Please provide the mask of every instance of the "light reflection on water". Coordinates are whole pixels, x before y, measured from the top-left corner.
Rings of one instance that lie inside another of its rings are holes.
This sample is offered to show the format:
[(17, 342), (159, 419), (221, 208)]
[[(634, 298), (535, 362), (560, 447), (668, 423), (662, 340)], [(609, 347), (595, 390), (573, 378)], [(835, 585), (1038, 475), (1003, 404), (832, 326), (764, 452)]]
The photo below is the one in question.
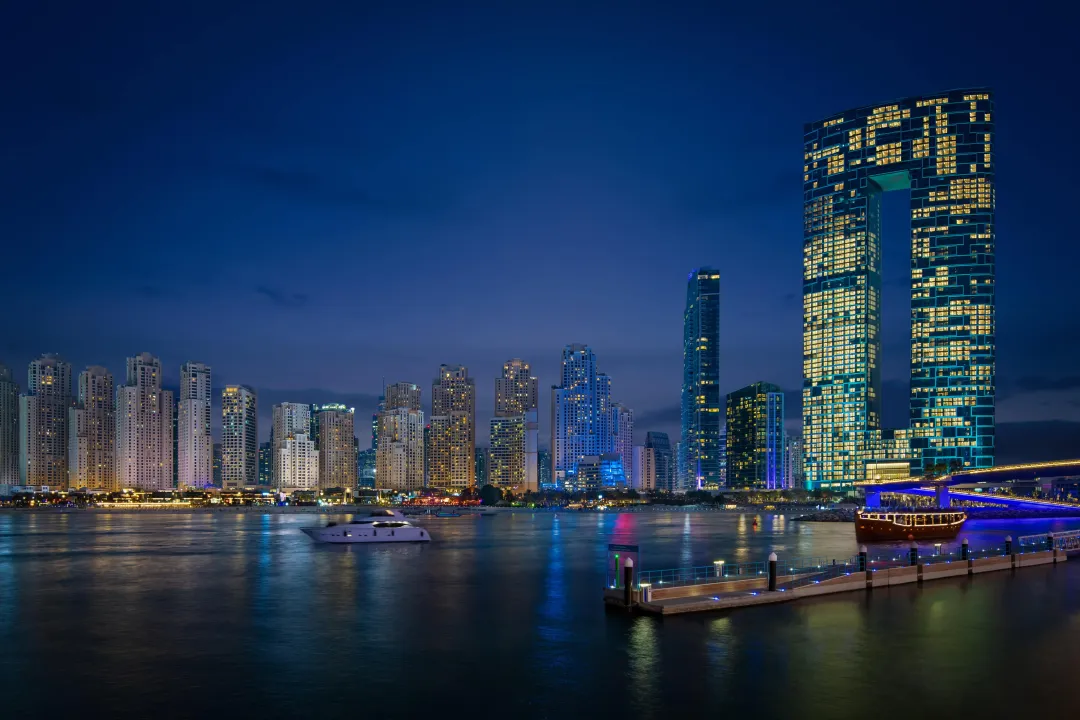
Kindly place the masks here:
[[(923, 698), (943, 714), (1028, 715), (1080, 700), (1074, 684), (1055, 684), (1055, 693), (978, 695), (961, 691), (1007, 670), (1017, 687), (1038, 685), (1058, 668), (1080, 664), (1080, 563), (790, 603), (715, 615), (657, 618), (605, 612), (600, 601), (608, 542), (639, 544), (646, 570), (764, 558), (768, 553), (847, 558), (856, 550), (851, 523), (806, 524), (771, 515), (670, 512), (629, 514), (545, 513), (426, 520), (435, 541), (425, 545), (335, 547), (314, 545), (298, 528), (327, 518), (274, 514), (165, 514), (0, 512), (0, 694), (6, 701), (3, 717), (59, 716), (70, 710), (67, 698), (80, 697), (117, 717), (319, 716), (347, 713), (360, 705), (381, 717), (408, 717), (446, 707), (451, 698), (480, 697), (479, 716), (489, 708), (524, 718), (586, 715), (660, 718), (676, 712), (814, 717), (865, 717), (864, 698), (894, 690)], [(1079, 523), (979, 521), (964, 530), (975, 546)], [(874, 716), (900, 716), (900, 706), (877, 706)], [(52, 692), (62, 674), (65, 692)]]

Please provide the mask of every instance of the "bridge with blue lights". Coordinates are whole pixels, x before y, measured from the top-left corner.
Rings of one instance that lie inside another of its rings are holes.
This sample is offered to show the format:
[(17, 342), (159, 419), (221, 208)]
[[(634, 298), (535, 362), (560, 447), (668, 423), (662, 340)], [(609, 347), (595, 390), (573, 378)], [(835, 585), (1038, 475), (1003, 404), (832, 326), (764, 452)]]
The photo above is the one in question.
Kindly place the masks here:
[(998, 495), (987, 491), (1005, 487), (1010, 488), (1035, 483), (1048, 478), (1059, 478), (1080, 477), (1080, 459), (1071, 460), (999, 466), (991, 468), (960, 471), (932, 478), (922, 478), (918, 477), (880, 482), (860, 482), (854, 484), (865, 491), (867, 507), (880, 507), (882, 493), (892, 493), (935, 497), (940, 507), (949, 507), (952, 498), (1017, 509), (1051, 509), (1056, 507), (1078, 509), (1078, 504), (1038, 498)]

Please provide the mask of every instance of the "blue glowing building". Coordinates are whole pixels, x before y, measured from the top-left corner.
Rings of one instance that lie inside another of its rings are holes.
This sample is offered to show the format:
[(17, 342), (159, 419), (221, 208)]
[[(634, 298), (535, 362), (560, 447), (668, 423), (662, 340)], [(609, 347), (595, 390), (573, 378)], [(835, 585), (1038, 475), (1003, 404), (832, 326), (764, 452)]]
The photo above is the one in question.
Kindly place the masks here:
[(706, 266), (689, 273), (684, 320), (683, 375), (681, 399), (681, 425), (682, 441), (677, 462), (679, 490), (722, 487), (722, 461), (721, 428), (723, 424), (724, 400), (719, 388), (719, 272)]

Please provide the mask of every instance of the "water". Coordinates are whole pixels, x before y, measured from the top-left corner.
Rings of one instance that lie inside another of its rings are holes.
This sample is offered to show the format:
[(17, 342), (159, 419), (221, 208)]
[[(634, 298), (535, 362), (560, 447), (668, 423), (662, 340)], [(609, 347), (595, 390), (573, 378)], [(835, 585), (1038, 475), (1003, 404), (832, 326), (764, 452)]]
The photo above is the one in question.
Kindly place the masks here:
[[(645, 569), (763, 559), (767, 553), (845, 558), (856, 552), (852, 524), (802, 524), (763, 514), (756, 532), (750, 515), (681, 512), (629, 514), (544, 513), (426, 520), (436, 540), (428, 545), (347, 547), (316, 545), (296, 529), (317, 519), (298, 515), (152, 513), (138, 514), (0, 512), (0, 718), (88, 716), (128, 717), (512, 717), (517, 720), (579, 716), (665, 718), (681, 712), (716, 718), (742, 712), (761, 717), (878, 718), (1060, 714), (1080, 707), (1080, 689), (1069, 676), (1080, 663), (1080, 562), (824, 598), (717, 614), (656, 618), (605, 612), (600, 598), (608, 542), (639, 542)], [(1078, 521), (973, 521), (965, 531), (975, 546), (1014, 536), (1080, 526)]]

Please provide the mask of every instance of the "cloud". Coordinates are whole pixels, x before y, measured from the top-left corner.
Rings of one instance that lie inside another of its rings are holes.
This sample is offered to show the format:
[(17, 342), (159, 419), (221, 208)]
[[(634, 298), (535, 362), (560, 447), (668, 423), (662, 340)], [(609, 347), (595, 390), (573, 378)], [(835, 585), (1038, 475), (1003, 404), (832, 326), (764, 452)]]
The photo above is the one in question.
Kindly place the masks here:
[(300, 307), (308, 303), (309, 297), (307, 294), (297, 293), (289, 293), (277, 288), (273, 288), (268, 286), (260, 285), (255, 288), (256, 293), (263, 296), (279, 307)]

